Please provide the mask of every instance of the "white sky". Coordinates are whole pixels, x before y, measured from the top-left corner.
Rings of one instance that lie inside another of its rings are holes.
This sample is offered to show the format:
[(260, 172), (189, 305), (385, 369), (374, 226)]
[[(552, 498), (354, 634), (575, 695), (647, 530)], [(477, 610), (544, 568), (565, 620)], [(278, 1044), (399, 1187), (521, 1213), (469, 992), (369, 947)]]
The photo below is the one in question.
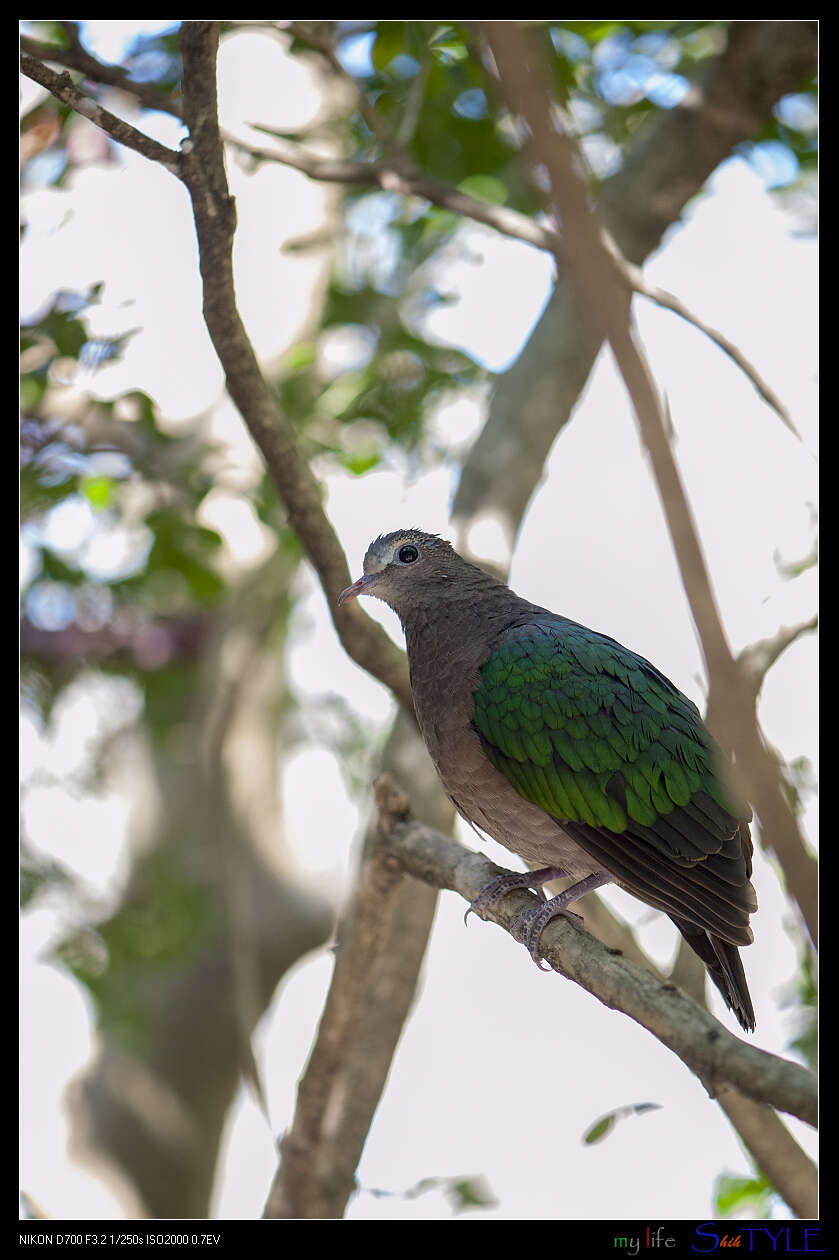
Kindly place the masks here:
[[(500, 1205), (466, 1219), (706, 1218), (715, 1177), (723, 1170), (746, 1174), (750, 1168), (726, 1119), (682, 1064), (648, 1035), (562, 978), (541, 974), (507, 935), (473, 919), (464, 929), (462, 901), (443, 893), (418, 1001), (407, 1027), (358, 1172), (362, 1187), (403, 1191), (427, 1176), (482, 1174)], [(796, 236), (754, 170), (738, 159), (725, 164), (647, 269), (651, 280), (673, 291), (750, 356), (792, 410), (808, 449), (795, 441), (721, 352), (673, 315), (638, 302), (635, 310), (656, 377), (669, 399), (677, 432), (677, 455), (695, 512), (734, 649), (812, 614), (817, 596), (815, 574), (780, 583), (772, 557), (801, 558), (810, 548), (809, 506), (816, 496), (816, 244)], [(610, 362), (601, 359), (577, 414), (555, 448), (521, 533), (511, 581), (522, 594), (608, 633), (648, 657), (701, 703), (699, 654), (655, 494), (625, 398)], [(62, 188), (23, 196), (31, 227), (22, 247), (23, 314), (35, 312), (56, 288), (80, 288), (104, 278), (103, 330), (142, 326), (123, 361), (99, 372), (94, 388), (111, 396), (135, 385), (150, 392), (176, 421), (218, 400), (222, 376), (201, 320), (194, 237), (186, 197), (174, 178), (122, 149), (117, 163), (82, 169)], [(85, 991), (42, 956), (71, 920), (71, 904), (51, 897), (24, 916), (22, 930), (22, 1186), (53, 1218), (92, 1219), (123, 1214), (119, 1201), (67, 1155), (63, 1091), (92, 1051), (91, 1005)], [(102, 716), (117, 724), (126, 717), (127, 695), (76, 688), (49, 738), (23, 723), (23, 773), (60, 776), (28, 791), (24, 824), (36, 847), (76, 871), (97, 901), (114, 895), (126, 875), (128, 791), (82, 796), (59, 780), (78, 766)], [(259, 353), (273, 359), (295, 339), (323, 263), (280, 252), (281, 239), (313, 229), (327, 192), (278, 166), (248, 177), (228, 163), (240, 217), (237, 282), (241, 308)], [(437, 314), (434, 331), (498, 369), (514, 358), (547, 296), (552, 264), (530, 248), (467, 226), (464, 253), (437, 281), (460, 299)], [(311, 743), (283, 768), (287, 840), (302, 870), (327, 889), (341, 888), (365, 803), (350, 799), (332, 753)], [(438, 469), (416, 479), (398, 463), (359, 479), (329, 477), (328, 509), (355, 571), (372, 536), (407, 523), (446, 533), (455, 462), (442, 457)], [(329, 981), (332, 955), (324, 951), (300, 963), (282, 985), (255, 1038), (276, 1134), (286, 1128)], [(221, 49), (222, 100), (231, 118), (297, 127), (310, 107), (312, 87), (269, 41), (249, 33)], [(298, 611), (289, 662), (293, 684), (302, 701), (335, 691), (370, 722), (386, 724), (393, 709), (387, 693), (341, 653), (320, 591), (312, 583)], [(754, 1044), (781, 1054), (793, 1033), (777, 998), (795, 972), (795, 950), (785, 930), (786, 903), (773, 867), (758, 854), (756, 942), (743, 956), (759, 1020)], [(222, 1219), (259, 1217), (274, 1170), (274, 1137), (243, 1089), (228, 1124), (213, 1212)], [(791, 649), (769, 675), (760, 711), (766, 735), (787, 759), (805, 755), (816, 765), (816, 645), (811, 637)], [(233, 407), (219, 403), (213, 430), (230, 442), (231, 480), (205, 507), (236, 561), (258, 560), (263, 540), (237, 489), (250, 484), (257, 464)], [(349, 1219), (449, 1219), (443, 1194), (376, 1198), (362, 1190), (350, 1206)], [(631, 898), (610, 889), (605, 899), (641, 929), (642, 943), (658, 958), (670, 957), (674, 932)], [(481, 419), (480, 400), (462, 399), (435, 421), (441, 442), (459, 450)], [(662, 1109), (622, 1122), (602, 1144), (583, 1148), (580, 1137), (596, 1118), (617, 1105), (649, 1101)], [(118, 59), (128, 23), (102, 23), (100, 53)], [(156, 115), (155, 135), (176, 146), (178, 127)], [(399, 639), (398, 625), (383, 605), (366, 603)], [(793, 1120), (791, 1128), (811, 1153), (815, 1135)], [(269, 89), (255, 85), (251, 53), (257, 57)], [(804, 822), (814, 838), (817, 810), (810, 800)], [(510, 865), (510, 854), (487, 843), (491, 857)]]

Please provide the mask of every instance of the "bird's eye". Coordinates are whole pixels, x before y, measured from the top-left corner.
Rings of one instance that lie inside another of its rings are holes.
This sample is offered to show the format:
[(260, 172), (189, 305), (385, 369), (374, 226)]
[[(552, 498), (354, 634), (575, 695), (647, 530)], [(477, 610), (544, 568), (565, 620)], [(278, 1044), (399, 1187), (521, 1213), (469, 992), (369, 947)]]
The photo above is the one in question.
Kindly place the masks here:
[(418, 549), (412, 545), (405, 545), (399, 549), (397, 556), (400, 561), (407, 564), (415, 561), (419, 555)]

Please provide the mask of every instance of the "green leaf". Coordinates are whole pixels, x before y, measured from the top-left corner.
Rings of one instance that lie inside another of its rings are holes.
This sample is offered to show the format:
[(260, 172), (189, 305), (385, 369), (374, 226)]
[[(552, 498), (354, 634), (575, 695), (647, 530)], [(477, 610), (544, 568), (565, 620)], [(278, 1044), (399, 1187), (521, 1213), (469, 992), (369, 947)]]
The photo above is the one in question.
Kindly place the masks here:
[(749, 1208), (755, 1212), (759, 1218), (768, 1218), (771, 1200), (775, 1189), (762, 1174), (751, 1177), (746, 1177), (723, 1174), (717, 1178), (714, 1191), (715, 1215), (722, 1216), (729, 1216), (742, 1213), (745, 1208)]
[(583, 1136), (583, 1143), (591, 1145), (603, 1139), (607, 1134), (611, 1132), (617, 1122), (617, 1118), (614, 1113), (610, 1113), (593, 1125)]
[(338, 461), (344, 468), (355, 476), (360, 476), (378, 465), (381, 460), (381, 452), (377, 450), (367, 453), (357, 452), (353, 453), (343, 452), (338, 454)]
[[(409, 1200), (418, 1198), (433, 1190), (442, 1189), (450, 1203), (455, 1213), (471, 1209), (497, 1206), (498, 1202), (484, 1178), (480, 1176), (461, 1176), (449, 1177), (427, 1176), (399, 1196)], [(372, 1190), (369, 1192), (379, 1197), (396, 1197), (395, 1192), (383, 1190)]]
[(75, 315), (57, 308), (58, 299), (55, 307), (41, 323), (41, 328), (51, 339), (59, 355), (77, 359), (89, 337), (83, 323)]
[[(160, 576), (170, 571), (185, 583), (191, 597), (200, 604), (208, 604), (218, 601), (224, 590), (224, 582), (212, 566), (213, 559), (221, 544), (221, 539), (217, 532), (197, 525), (172, 508), (150, 513), (145, 524), (152, 530), (154, 537), (148, 557), (144, 574), (127, 580), (123, 585), (126, 589), (145, 590), (150, 575)], [(174, 607), (166, 610), (174, 613)]]
[(598, 1119), (583, 1135), (582, 1140), (585, 1145), (592, 1145), (602, 1140), (613, 1131), (618, 1121), (629, 1116), (643, 1114), (652, 1110), (660, 1109), (660, 1105), (653, 1103), (640, 1103), (642, 1104), (626, 1105), (615, 1109)]
[(489, 1208), (497, 1205), (497, 1201), (483, 1178), (477, 1177), (452, 1179), (446, 1187), (446, 1195), (456, 1213), (477, 1208)]
[(36, 412), (43, 397), (46, 387), (46, 382), (42, 375), (26, 374), (21, 378), (20, 397), (21, 410), (24, 414)]
[(356, 401), (368, 384), (367, 371), (357, 372), (350, 371), (342, 374), (321, 395), (318, 403), (319, 409), (336, 418), (344, 414), (352, 404)]
[(53, 582), (74, 586), (80, 585), (88, 579), (81, 569), (64, 561), (54, 552), (44, 547), (41, 551), (41, 564), (43, 577)]
[(477, 200), (494, 205), (501, 205), (506, 204), (508, 197), (508, 190), (506, 185), (496, 176), (478, 174), (462, 180), (458, 186), (461, 191)]
[(20, 483), (20, 514), (23, 521), (34, 516), (44, 514), (59, 503), (77, 492), (76, 478), (70, 475), (60, 480), (44, 481), (39, 472), (30, 465), (22, 468)]
[(299, 342), (288, 351), (282, 359), (281, 370), (290, 373), (302, 371), (312, 366), (316, 362), (317, 347), (315, 342)]
[(380, 24), (371, 51), (371, 60), (376, 70), (381, 73), (399, 55), (408, 52), (405, 41), (406, 22), (388, 20)]
[(81, 479), (80, 486), (81, 492), (87, 499), (95, 511), (101, 511), (111, 506), (114, 500), (115, 483), (111, 478), (100, 475)]
[(434, 43), (432, 50), (433, 54), (446, 64), (450, 64), (465, 61), (469, 56), (469, 51), (465, 43), (457, 39), (444, 39)]
[(603, 39), (623, 29), (623, 23), (614, 21), (587, 20), (581, 21), (563, 22), (563, 26), (571, 31), (580, 35), (591, 45), (598, 43)]

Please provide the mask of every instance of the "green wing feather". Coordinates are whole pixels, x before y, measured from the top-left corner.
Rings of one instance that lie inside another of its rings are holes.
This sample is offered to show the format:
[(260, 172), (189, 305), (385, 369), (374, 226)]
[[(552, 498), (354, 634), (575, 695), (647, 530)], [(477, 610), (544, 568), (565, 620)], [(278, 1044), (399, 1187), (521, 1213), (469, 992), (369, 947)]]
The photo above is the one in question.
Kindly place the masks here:
[(675, 856), (694, 861), (708, 851), (706, 844), (697, 848), (690, 838), (695, 828), (686, 824), (681, 812), (716, 830), (728, 830), (736, 812), (726, 797), (716, 772), (716, 753), (695, 706), (649, 663), (607, 637), (557, 618), (555, 626), (529, 625), (497, 646), (482, 668), (475, 698), (474, 722), (490, 760), (524, 797), (558, 818), (621, 834), (634, 824), (650, 829), (661, 819), (674, 815), (674, 834), (668, 838)]
[(488, 758), (522, 796), (548, 812), (592, 859), (593, 869), (606, 869), (629, 891), (669, 914), (709, 969), (712, 979), (745, 1028), (754, 1028), (754, 1014), (736, 947), (752, 941), (748, 915), (757, 908), (751, 877), (752, 842), (747, 824), (751, 812), (728, 799), (718, 774), (719, 754), (696, 708), (656, 667), (614, 641), (564, 618), (537, 615), (501, 638), (480, 670), (473, 721)]

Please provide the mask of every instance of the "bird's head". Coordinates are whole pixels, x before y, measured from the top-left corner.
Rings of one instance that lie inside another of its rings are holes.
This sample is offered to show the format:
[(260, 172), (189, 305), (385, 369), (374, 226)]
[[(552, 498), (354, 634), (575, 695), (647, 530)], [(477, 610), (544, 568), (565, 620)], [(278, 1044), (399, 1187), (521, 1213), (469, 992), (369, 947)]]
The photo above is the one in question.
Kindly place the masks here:
[(415, 605), (432, 602), (445, 596), (455, 584), (459, 571), (466, 566), (447, 541), (418, 529), (403, 529), (379, 537), (371, 543), (364, 558), (363, 576), (340, 594), (338, 604), (365, 594), (376, 596), (386, 602), (402, 617)]

